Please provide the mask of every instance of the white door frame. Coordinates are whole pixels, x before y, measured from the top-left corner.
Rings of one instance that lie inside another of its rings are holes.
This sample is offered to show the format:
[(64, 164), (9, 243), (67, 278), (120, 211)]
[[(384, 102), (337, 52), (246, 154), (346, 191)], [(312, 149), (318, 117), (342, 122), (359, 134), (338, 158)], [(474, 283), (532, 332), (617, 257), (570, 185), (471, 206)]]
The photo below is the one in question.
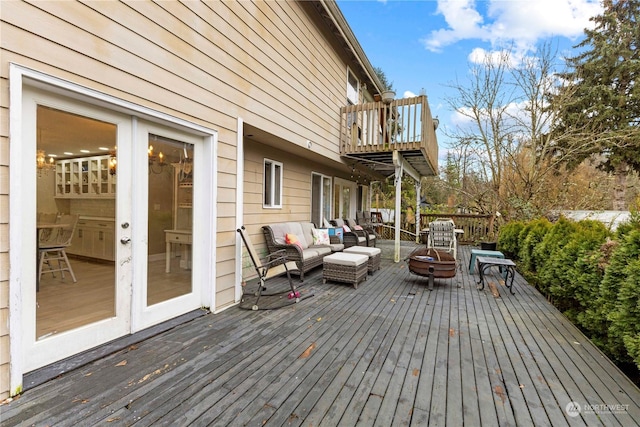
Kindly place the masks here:
[[(201, 285), (207, 280), (201, 268), (209, 262), (207, 255), (209, 248), (202, 245), (207, 239), (201, 236), (212, 236), (215, 220), (212, 216), (211, 204), (206, 201), (218, 199), (216, 197), (208, 198), (214, 191), (212, 170), (206, 166), (213, 164), (213, 151), (207, 147), (211, 141), (205, 137), (166, 126), (134, 118), (135, 138), (133, 153), (134, 164), (145, 164), (147, 160), (147, 149), (150, 133), (194, 145), (194, 165), (193, 169), (194, 179), (193, 210), (198, 215), (193, 215), (193, 236), (198, 236), (192, 247), (192, 292), (147, 307), (147, 286), (138, 286), (133, 288), (132, 333), (185, 313), (194, 307), (201, 307), (203, 289)], [(136, 207), (132, 221), (132, 241), (134, 265), (134, 283), (147, 283), (148, 229), (147, 225), (148, 211), (148, 174), (146, 168), (134, 168), (133, 173), (132, 189), (137, 198), (145, 202)], [(143, 227), (134, 225), (144, 223)]]
[[(9, 180), (9, 203), (11, 207), (9, 214), (9, 266), (9, 291), (10, 395), (22, 392), (22, 377), (29, 369), (25, 364), (23, 338), (25, 331), (22, 322), (27, 305), (32, 300), (23, 289), (25, 283), (35, 283), (35, 206), (29, 201), (33, 195), (25, 196), (24, 186), (31, 182), (35, 186), (35, 163), (31, 161), (35, 156), (35, 137), (23, 133), (23, 85), (42, 88), (51, 93), (62, 94), (66, 97), (85, 101), (97, 106), (104, 107), (113, 112), (134, 116), (184, 129), (188, 132), (200, 134), (207, 142), (202, 154), (208, 165), (203, 180), (210, 202), (207, 207), (202, 207), (204, 220), (210, 225), (210, 233), (200, 236), (203, 242), (202, 249), (197, 255), (202, 266), (199, 279), (202, 284), (201, 307), (215, 307), (215, 289), (216, 237), (215, 230), (217, 190), (217, 132), (213, 130), (94, 90), (14, 63), (9, 63), (9, 132), (10, 136), (9, 153), (11, 176)], [(122, 235), (117, 231), (123, 229), (117, 225), (116, 238), (118, 243)], [(32, 268), (20, 268), (29, 264)], [(121, 185), (118, 191), (123, 190)]]
[[(356, 182), (351, 181), (336, 177), (335, 177), (333, 181), (333, 188), (332, 190), (334, 193), (333, 197), (335, 198), (335, 186), (338, 185), (340, 186), (340, 205), (342, 205), (342, 197), (341, 193), (344, 186), (350, 188), (350, 193), (349, 210), (347, 218), (355, 218), (356, 209), (357, 193), (357, 186)], [(338, 218), (339, 212), (334, 212), (334, 217)]]

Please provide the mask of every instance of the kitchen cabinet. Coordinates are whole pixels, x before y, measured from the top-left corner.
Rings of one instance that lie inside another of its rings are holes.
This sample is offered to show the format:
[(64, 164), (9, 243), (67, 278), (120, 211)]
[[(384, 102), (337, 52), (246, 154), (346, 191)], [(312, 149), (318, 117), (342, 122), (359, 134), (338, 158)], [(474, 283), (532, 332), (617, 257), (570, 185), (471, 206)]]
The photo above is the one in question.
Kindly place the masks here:
[(55, 198), (115, 198), (116, 190), (116, 176), (109, 173), (109, 155), (96, 156), (62, 160), (56, 161), (55, 171)]
[(193, 190), (193, 182), (191, 170), (185, 171), (185, 165), (179, 163), (172, 164), (174, 171), (173, 224), (173, 229), (180, 230), (192, 230), (192, 225)]
[(72, 241), (71, 246), (67, 249), (67, 253), (91, 258), (95, 258), (110, 261), (115, 261), (115, 221), (111, 219), (94, 219), (80, 218), (76, 227)]
[(190, 254), (192, 242), (192, 219), (193, 197), (193, 183), (191, 163), (172, 163), (174, 169), (173, 219), (173, 229), (165, 231), (166, 252), (165, 257), (166, 266), (165, 271), (170, 273), (170, 260), (175, 255), (172, 250), (174, 245), (181, 248), (180, 257), (180, 268), (187, 269), (191, 269), (191, 260)]

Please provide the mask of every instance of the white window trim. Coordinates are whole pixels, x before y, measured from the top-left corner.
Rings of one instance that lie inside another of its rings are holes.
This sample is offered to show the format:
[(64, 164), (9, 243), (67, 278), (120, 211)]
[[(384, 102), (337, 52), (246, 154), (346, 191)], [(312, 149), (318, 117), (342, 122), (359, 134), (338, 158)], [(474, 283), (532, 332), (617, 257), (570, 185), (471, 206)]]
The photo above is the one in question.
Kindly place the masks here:
[[(264, 157), (263, 166), (263, 208), (270, 209), (277, 209), (282, 208), (283, 190), (283, 163), (270, 159)], [(267, 204), (265, 199), (266, 199), (265, 189), (266, 177), (264, 174), (267, 163), (271, 164), (270, 165), (271, 183), (270, 189), (269, 187), (271, 204)], [(279, 200), (275, 200), (276, 196), (275, 175), (275, 170), (278, 165), (280, 169), (279, 190)]]

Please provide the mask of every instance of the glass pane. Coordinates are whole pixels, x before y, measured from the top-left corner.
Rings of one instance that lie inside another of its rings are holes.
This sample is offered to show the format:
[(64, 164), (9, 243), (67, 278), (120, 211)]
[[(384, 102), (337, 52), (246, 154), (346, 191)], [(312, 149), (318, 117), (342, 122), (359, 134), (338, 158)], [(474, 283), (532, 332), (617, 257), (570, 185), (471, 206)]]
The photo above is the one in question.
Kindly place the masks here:
[(276, 206), (282, 206), (281, 191), (281, 180), (282, 170), (281, 165), (275, 164), (274, 171), (274, 197), (273, 204)]
[(316, 174), (312, 174), (312, 186), (311, 209), (311, 221), (318, 227), (323, 227), (322, 218), (322, 211), (321, 207), (322, 195), (322, 177)]
[(37, 281), (36, 338), (41, 339), (88, 324), (115, 316), (115, 216), (116, 210), (115, 177), (105, 168), (117, 143), (116, 125), (38, 105), (36, 122), (37, 140), (37, 229)]
[(350, 217), (350, 202), (351, 198), (350, 193), (350, 188), (348, 187), (343, 187), (342, 195), (343, 193), (342, 208), (341, 217), (346, 219)]
[(192, 289), (192, 266), (191, 262), (193, 218), (193, 170), (194, 152), (193, 145), (150, 134), (148, 150), (148, 254), (147, 301), (148, 306), (190, 293)]
[(272, 206), (271, 193), (272, 180), (271, 169), (271, 162), (265, 162), (264, 167), (264, 187), (263, 191), (264, 195), (264, 206)]
[(327, 221), (331, 219), (331, 179), (327, 178), (323, 178), (323, 203), (322, 201), (323, 207), (323, 218), (327, 220)]

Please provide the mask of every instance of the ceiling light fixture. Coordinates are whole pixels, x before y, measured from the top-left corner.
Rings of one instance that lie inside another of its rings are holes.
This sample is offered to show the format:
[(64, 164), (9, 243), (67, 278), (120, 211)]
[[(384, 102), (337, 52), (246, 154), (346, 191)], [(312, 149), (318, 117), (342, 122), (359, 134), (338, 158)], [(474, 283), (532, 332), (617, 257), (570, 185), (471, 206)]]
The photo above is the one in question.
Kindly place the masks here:
[(46, 154), (44, 150), (38, 149), (36, 155), (36, 164), (39, 175), (43, 172), (47, 173), (47, 172), (55, 167), (54, 161), (53, 157), (49, 157), (47, 161)]
[(164, 154), (160, 151), (157, 156), (153, 152), (154, 149), (152, 145), (149, 145), (148, 149), (149, 165), (149, 173), (159, 174), (163, 171), (165, 166), (167, 165), (165, 161)]

